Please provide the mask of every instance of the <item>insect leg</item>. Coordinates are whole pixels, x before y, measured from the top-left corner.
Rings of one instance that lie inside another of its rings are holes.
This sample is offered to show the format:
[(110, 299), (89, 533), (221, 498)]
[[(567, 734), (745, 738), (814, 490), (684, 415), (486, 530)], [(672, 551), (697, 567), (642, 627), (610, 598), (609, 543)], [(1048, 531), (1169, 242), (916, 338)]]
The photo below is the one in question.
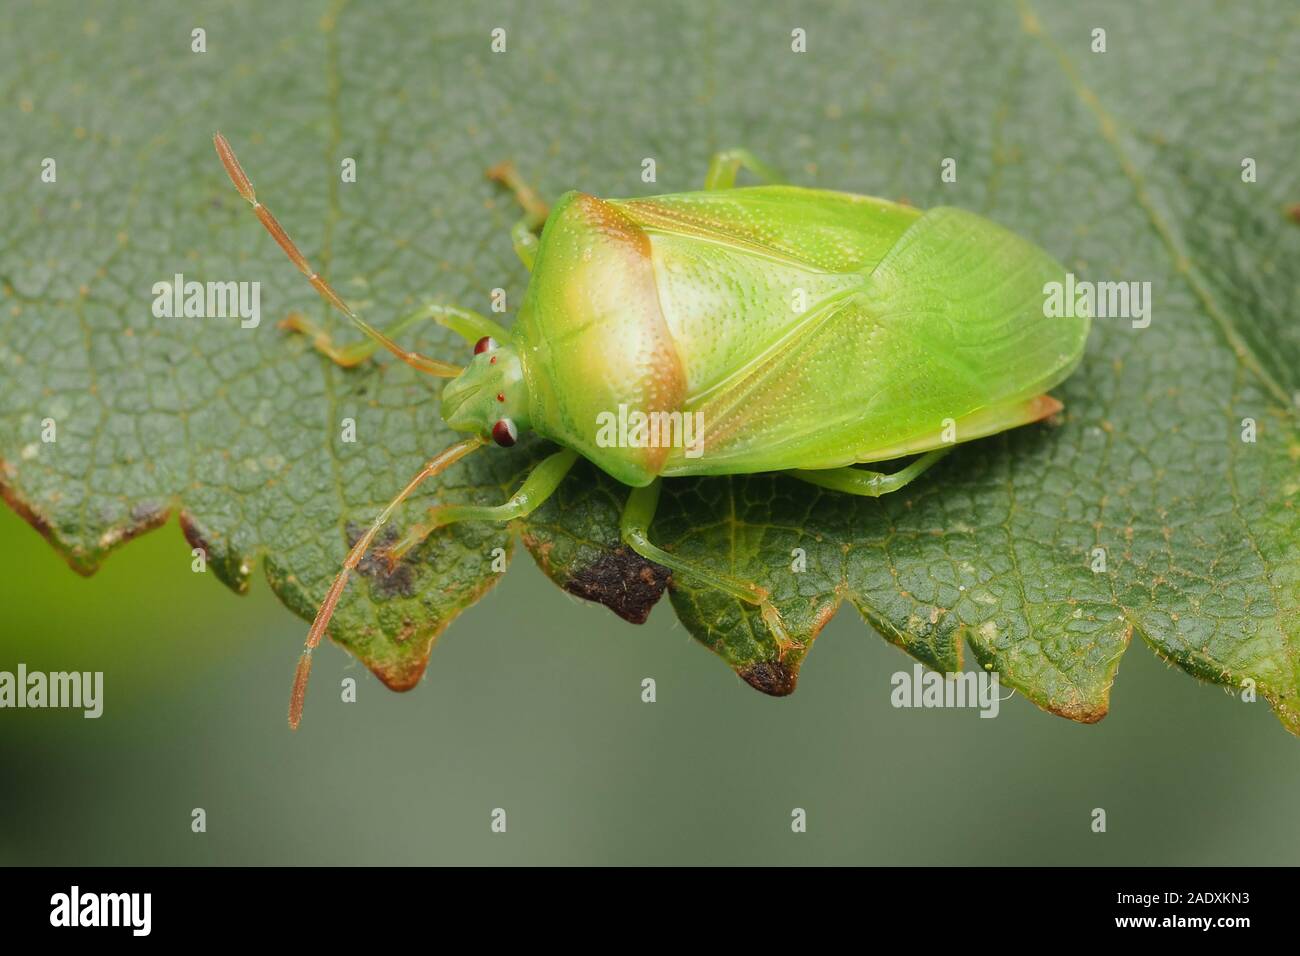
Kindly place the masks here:
[(499, 342), (509, 341), (509, 333), (505, 328), (491, 319), (477, 312), (453, 306), (431, 304), (425, 307), (432, 319), (455, 333), (472, 345), (485, 336), (494, 338)]
[(456, 443), (428, 461), (423, 468), (381, 512), (364, 534), (358, 539), (349, 552), (339, 573), (332, 584), (314, 619), (296, 669), (289, 709), (289, 726), (296, 730), (300, 722), (312, 660), (312, 654), (324, 633), (352, 571), (360, 564), (375, 536), (399, 505), (427, 479), (437, 475), (468, 454), (485, 444), (485, 440), (477, 436)]
[(548, 456), (531, 471), (515, 494), (503, 504), (498, 506), (442, 505), (429, 509), (427, 519), (412, 526), (395, 544), (379, 553), (392, 567), (436, 529), (454, 523), (466, 521), (480, 521), (504, 523), (527, 515), (543, 504), (557, 489), (578, 458), (577, 451), (565, 449)]
[(837, 491), (860, 496), (877, 497), (899, 490), (918, 477), (949, 453), (953, 446), (949, 445), (923, 454), (900, 471), (890, 474), (860, 469), (851, 466), (820, 470), (792, 470), (784, 473), (805, 482)]
[(748, 149), (735, 148), (716, 152), (711, 159), (704, 185), (705, 190), (721, 190), (734, 188), (737, 175), (742, 167), (766, 183), (779, 183), (784, 181), (785, 177), (775, 169), (759, 160)]
[(511, 237), (514, 250), (517, 256), (528, 271), (531, 272), (534, 266), (539, 240), (526, 219), (521, 219), (515, 223), (511, 230)]
[[(400, 318), (382, 331), (392, 340), (420, 321), (432, 320), (451, 329), (471, 343), (484, 336), (490, 336), (505, 342), (509, 336), (504, 328), (487, 317), (471, 311), (448, 305), (429, 304)], [(342, 367), (354, 367), (369, 358), (380, 346), (374, 339), (366, 339), (344, 346), (335, 345), (329, 333), (302, 314), (293, 311), (282, 321), (279, 326), (311, 337), (313, 347)]]
[(790, 636), (767, 590), (758, 585), (681, 558), (656, 546), (649, 540), (648, 529), (657, 508), (662, 479), (657, 479), (646, 487), (632, 489), (622, 514), (620, 523), (622, 540), (638, 554), (675, 572), (694, 578), (715, 589), (746, 603), (759, 607), (763, 619), (773, 634), (782, 656), (787, 649), (804, 646)]
[(421, 371), (443, 377), (456, 377), (463, 370), (459, 367), (404, 349), (386, 335), (359, 317), (324, 278), (314, 271), (291, 238), (267, 208), (258, 201), (253, 186), (244, 172), (228, 142), (220, 133), (215, 133), (214, 143), (219, 156), (232, 182), (242, 197), (250, 203), (256, 216), (286, 254), (323, 298), (349, 318), (361, 331), (409, 365)]
[(488, 178), (502, 184), (512, 192), (526, 214), (511, 228), (511, 236), (516, 254), (528, 270), (532, 270), (539, 240), (538, 235), (549, 214), (549, 206), (532, 187), (521, 178), (512, 163), (505, 161), (492, 167), (485, 172)]

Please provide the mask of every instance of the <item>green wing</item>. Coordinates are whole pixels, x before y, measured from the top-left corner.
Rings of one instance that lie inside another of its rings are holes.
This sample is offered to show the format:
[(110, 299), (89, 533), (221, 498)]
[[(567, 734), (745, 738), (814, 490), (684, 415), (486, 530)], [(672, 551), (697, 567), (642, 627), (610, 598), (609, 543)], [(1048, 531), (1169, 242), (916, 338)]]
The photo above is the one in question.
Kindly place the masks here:
[(640, 199), (610, 200), (650, 235), (676, 235), (704, 241), (767, 259), (802, 265), (821, 272), (834, 273), (864, 272), (874, 267), (922, 213), (913, 207), (869, 196), (784, 185), (674, 194)]
[(921, 214), (915, 209), (883, 200), (843, 193), (786, 186), (772, 186), (663, 196), (614, 204), (647, 235), (662, 315), (683, 371), (688, 399), (695, 402), (787, 335), (803, 319), (862, 286), (866, 276)]
[[(937, 443), (946, 421), (981, 420), (981, 412), (1040, 395), (1066, 377), (1079, 360), (1088, 329), (1087, 318), (1044, 318), (1044, 284), (1064, 279), (1063, 268), (1038, 248), (979, 216), (956, 209), (939, 207), (917, 220), (856, 289), (823, 300), (782, 335), (706, 393), (689, 399), (684, 410), (703, 414), (704, 455), (691, 460), (676, 452), (665, 462), (664, 475), (744, 473), (792, 468), (827, 468), (888, 457)], [(976, 437), (958, 428), (957, 440)]]

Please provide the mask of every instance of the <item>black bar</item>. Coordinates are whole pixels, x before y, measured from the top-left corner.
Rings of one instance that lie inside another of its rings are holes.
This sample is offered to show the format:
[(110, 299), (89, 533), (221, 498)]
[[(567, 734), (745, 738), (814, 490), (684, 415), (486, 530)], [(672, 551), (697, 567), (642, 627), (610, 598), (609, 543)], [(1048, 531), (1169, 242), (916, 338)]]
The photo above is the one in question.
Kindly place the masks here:
[[(826, 930), (844, 924), (860, 939), (923, 926), (925, 942), (994, 931), (1009, 938), (1089, 940), (1097, 937), (1182, 940), (1197, 936), (1227, 943), (1258, 931), (1271, 935), (1295, 930), (1293, 869), (1137, 869), (1099, 868), (1023, 869), (847, 869), (662, 873), (625, 869), (595, 874), (583, 869), (555, 870), (541, 879), (535, 870), (248, 868), (13, 868), (0, 871), (0, 917), (6, 938), (76, 936), (78, 942), (160, 940), (181, 942), (285, 939), (300, 943), (376, 942), (388, 927), (440, 935), (437, 926), (488, 927), (493, 935), (513, 927), (556, 930), (574, 920), (585, 930), (613, 924), (634, 939), (640, 932), (665, 941), (674, 926), (700, 926), (705, 935), (772, 923), (771, 930), (824, 939)], [(69, 922), (74, 885), (80, 906), (77, 921), (105, 912), (125, 925), (98, 927), (51, 925)], [(144, 896), (123, 896), (148, 893), (148, 934), (143, 933)]]

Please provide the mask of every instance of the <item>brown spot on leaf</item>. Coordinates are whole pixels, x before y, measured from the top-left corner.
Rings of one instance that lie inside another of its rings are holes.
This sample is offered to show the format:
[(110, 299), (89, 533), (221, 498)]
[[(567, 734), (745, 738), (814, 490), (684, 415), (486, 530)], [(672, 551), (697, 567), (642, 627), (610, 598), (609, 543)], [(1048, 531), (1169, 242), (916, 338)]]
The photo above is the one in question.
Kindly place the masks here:
[[(377, 535), (366, 555), (357, 566), (357, 572), (370, 580), (374, 595), (386, 601), (395, 597), (410, 598), (416, 595), (415, 575), (408, 561), (400, 561), (390, 569), (387, 559), (382, 553), (382, 549), (395, 541), (398, 535), (397, 529), (389, 527)], [(350, 522), (346, 529), (350, 547), (365, 533), (366, 526)]]
[(763, 693), (776, 697), (788, 696), (795, 690), (798, 673), (797, 666), (780, 661), (759, 661), (737, 669), (737, 674), (751, 686)]
[[(404, 620), (399, 631), (392, 639), (392, 647), (398, 652), (390, 655), (381, 653), (371, 658), (357, 656), (389, 690), (400, 692), (411, 690), (419, 683), (427, 667), (433, 645), (459, 613), (478, 602), (504, 575), (489, 574), (467, 589), (461, 592), (456, 604), (445, 616), (431, 621)], [(340, 642), (353, 653), (357, 653), (347, 641)], [(351, 528), (349, 534), (355, 542), (356, 535)], [(381, 560), (380, 567), (386, 571), (386, 563)], [(507, 541), (507, 552), (511, 548)]]
[(625, 620), (638, 624), (645, 622), (653, 606), (660, 598), (671, 577), (671, 572), (662, 566), (647, 560), (623, 544), (614, 549), (602, 552), (595, 562), (585, 568), (577, 570), (564, 585), (565, 590), (579, 597), (601, 603)]

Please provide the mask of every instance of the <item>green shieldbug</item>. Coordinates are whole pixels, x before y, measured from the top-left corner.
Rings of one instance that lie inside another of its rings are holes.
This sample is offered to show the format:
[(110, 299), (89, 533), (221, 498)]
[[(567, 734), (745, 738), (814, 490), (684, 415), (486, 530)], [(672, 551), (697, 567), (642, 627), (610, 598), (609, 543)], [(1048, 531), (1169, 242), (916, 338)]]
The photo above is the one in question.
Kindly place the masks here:
[[(780, 648), (794, 645), (765, 589), (655, 547), (648, 535), (663, 477), (781, 471), (805, 482), (854, 495), (877, 496), (903, 488), (948, 452), (952, 445), (1043, 419), (1062, 407), (1045, 392), (1066, 378), (1082, 358), (1089, 318), (1044, 319), (1043, 287), (1064, 278), (1064, 268), (1043, 250), (980, 216), (950, 206), (921, 211), (904, 204), (859, 195), (782, 185), (734, 187), (742, 167), (771, 182), (776, 176), (744, 150), (715, 155), (703, 191), (615, 201), (569, 191), (550, 210), (507, 164), (488, 173), (513, 190), (525, 211), (511, 238), (531, 278), (512, 330), (470, 311), (434, 304), (397, 321), (385, 334), (362, 320), (311, 267), (269, 211), (258, 202), (227, 141), (217, 133), (215, 146), (231, 179), (267, 229), (320, 294), (367, 334), (369, 341), (342, 349), (300, 317), (294, 325), (335, 361), (352, 366), (382, 346), (419, 370), (451, 379), (441, 395), (443, 420), (469, 437), (438, 454), (407, 484), (354, 545), (315, 617), (296, 674), (288, 721), (298, 725), (312, 657), (347, 580), (392, 512), (420, 483), (490, 441), (508, 447), (528, 428), (559, 445), (499, 507), (439, 505), (388, 550), (396, 560), (441, 525), (473, 520), (504, 522), (527, 515), (553, 493), (580, 455), (631, 488), (621, 521), (622, 540), (642, 557), (759, 607)], [(475, 346), (464, 368), (404, 350), (391, 337), (418, 320), (442, 322)], [(854, 467), (916, 454), (914, 462), (889, 474)]]

